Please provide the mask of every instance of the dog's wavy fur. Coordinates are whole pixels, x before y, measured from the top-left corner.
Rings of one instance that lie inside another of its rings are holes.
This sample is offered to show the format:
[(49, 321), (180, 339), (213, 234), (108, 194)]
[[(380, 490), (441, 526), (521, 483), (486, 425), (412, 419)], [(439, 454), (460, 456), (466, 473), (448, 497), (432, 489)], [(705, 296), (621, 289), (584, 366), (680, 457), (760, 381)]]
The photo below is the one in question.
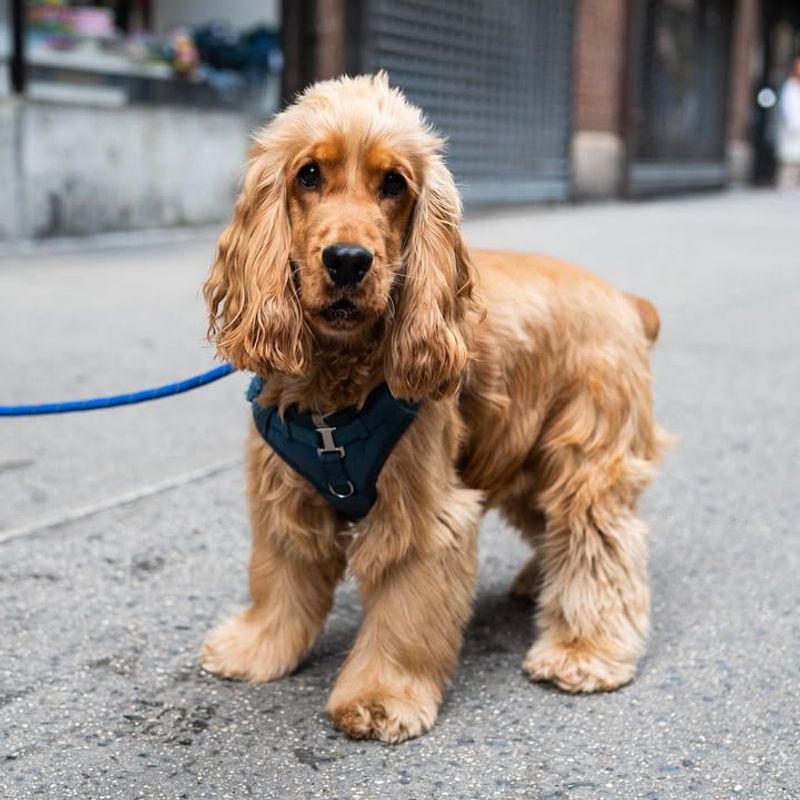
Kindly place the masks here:
[[(666, 440), (653, 418), (648, 346), (658, 333), (658, 313), (647, 301), (620, 293), (601, 280), (557, 259), (467, 249), (460, 234), (460, 197), (441, 156), (442, 144), (419, 112), (381, 75), (317, 83), (258, 134), (232, 221), (222, 236), (204, 292), (210, 309), (210, 333), (219, 355), (266, 378), (262, 402), (326, 414), (363, 401), (384, 380), (396, 396), (422, 400), (419, 415), (389, 457), (378, 479), (378, 501), (363, 521), (351, 527), (251, 429), (247, 451), (247, 483), (252, 522), (251, 606), (207, 635), (202, 662), (212, 673), (254, 681), (270, 681), (291, 672), (316, 640), (332, 604), (334, 589), (347, 568), (357, 580), (364, 606), (363, 623), (329, 698), (328, 711), (335, 724), (349, 735), (401, 742), (432, 727), (446, 682), (454, 670), (475, 587), (478, 523), (485, 508), (496, 507), (535, 549), (512, 586), (513, 595), (538, 598), (535, 641), (523, 663), (527, 675), (573, 692), (611, 690), (631, 680), (645, 644), (649, 609), (644, 526), (636, 513), (637, 498), (650, 480)], [(321, 264), (321, 249), (336, 242), (356, 242), (375, 253), (372, 267), (356, 288), (336, 288)], [(325, 311), (343, 297), (358, 311), (354, 319), (338, 320)], [(298, 170), (316, 164), (322, 181), (311, 189), (298, 181)], [(389, 171), (403, 178), (400, 193), (383, 190)]]

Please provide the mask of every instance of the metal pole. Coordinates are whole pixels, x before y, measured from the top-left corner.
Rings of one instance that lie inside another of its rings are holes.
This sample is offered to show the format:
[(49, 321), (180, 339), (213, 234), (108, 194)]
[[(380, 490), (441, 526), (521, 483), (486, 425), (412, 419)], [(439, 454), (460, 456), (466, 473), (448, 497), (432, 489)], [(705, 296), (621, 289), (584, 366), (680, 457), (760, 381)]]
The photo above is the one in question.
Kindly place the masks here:
[(12, 38), (11, 69), (11, 79), (13, 91), (18, 94), (22, 94), (25, 90), (26, 80), (25, 39), (25, 0), (12, 0), (11, 5)]

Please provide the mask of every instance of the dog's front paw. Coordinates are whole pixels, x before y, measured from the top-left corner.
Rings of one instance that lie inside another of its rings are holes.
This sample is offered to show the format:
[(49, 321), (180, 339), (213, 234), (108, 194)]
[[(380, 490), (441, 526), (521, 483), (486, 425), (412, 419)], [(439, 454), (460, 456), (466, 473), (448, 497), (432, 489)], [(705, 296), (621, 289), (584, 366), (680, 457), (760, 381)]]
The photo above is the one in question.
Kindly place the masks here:
[(634, 676), (638, 659), (634, 656), (614, 656), (598, 645), (578, 639), (567, 643), (552, 640), (545, 636), (534, 644), (526, 655), (523, 668), (532, 680), (552, 682), (561, 689), (570, 693), (611, 691), (630, 682)]
[(400, 698), (379, 691), (361, 696), (357, 699), (337, 701), (333, 698), (328, 707), (328, 713), (333, 723), (348, 736), (357, 739), (375, 739), (389, 743), (398, 743), (418, 736), (430, 730), (436, 720), (438, 704), (434, 698), (406, 697)]
[(256, 622), (248, 620), (246, 612), (228, 620), (209, 632), (201, 647), (201, 666), (207, 671), (223, 677), (240, 679), (252, 682), (267, 682), (280, 678), (295, 669), (301, 655), (296, 645), (285, 636), (276, 636)]

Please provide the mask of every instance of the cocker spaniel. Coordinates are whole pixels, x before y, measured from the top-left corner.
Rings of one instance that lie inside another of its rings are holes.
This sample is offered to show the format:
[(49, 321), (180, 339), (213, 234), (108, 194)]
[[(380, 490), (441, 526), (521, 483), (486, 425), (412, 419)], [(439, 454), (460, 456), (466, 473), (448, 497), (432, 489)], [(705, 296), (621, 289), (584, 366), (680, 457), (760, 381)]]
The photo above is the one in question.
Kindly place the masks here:
[(399, 742), (430, 730), (457, 658), (475, 591), (478, 525), (486, 508), (497, 508), (535, 551), (512, 585), (512, 594), (536, 598), (536, 638), (522, 666), (534, 681), (550, 681), (568, 692), (608, 691), (631, 681), (645, 645), (649, 614), (645, 529), (637, 513), (637, 498), (650, 480), (667, 439), (653, 418), (648, 347), (659, 331), (655, 308), (556, 258), (467, 249), (460, 232), (460, 197), (441, 155), (442, 143), (416, 108), (380, 74), (317, 83), (258, 133), (233, 219), (222, 235), (205, 290), (217, 354), (259, 377), (252, 390), (254, 420), (247, 447), (247, 486), (252, 526), (249, 608), (208, 633), (201, 661), (210, 672), (256, 682), (274, 680), (293, 671), (320, 633), (345, 570), (356, 579), (363, 603), (363, 622), (327, 703), (333, 724), (352, 737)]

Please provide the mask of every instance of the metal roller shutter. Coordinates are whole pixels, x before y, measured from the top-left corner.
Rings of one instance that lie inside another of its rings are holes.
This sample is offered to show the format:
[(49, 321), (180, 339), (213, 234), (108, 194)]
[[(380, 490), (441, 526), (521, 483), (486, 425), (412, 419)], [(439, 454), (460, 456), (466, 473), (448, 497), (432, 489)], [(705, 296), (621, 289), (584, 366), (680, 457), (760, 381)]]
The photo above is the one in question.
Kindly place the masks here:
[(449, 139), (448, 162), (459, 183), (466, 203), (474, 204), (567, 198), (569, 189), (569, 151), (571, 131), (571, 94), (575, 0), (367, 0), (364, 5), (362, 63), (367, 71), (387, 69), (393, 83), (402, 87), (412, 101), (423, 107), (432, 123)]

